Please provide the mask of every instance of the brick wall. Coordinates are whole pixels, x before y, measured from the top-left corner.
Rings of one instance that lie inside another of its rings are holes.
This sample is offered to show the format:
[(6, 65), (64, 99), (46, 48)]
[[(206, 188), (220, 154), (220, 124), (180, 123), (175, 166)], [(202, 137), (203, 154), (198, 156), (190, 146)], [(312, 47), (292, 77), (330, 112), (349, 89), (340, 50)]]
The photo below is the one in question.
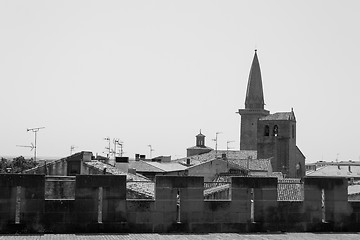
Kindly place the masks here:
[(360, 231), (360, 202), (347, 200), (347, 180), (342, 178), (324, 178), (308, 177), (304, 179), (304, 201), (277, 201), (277, 179), (264, 177), (233, 177), (230, 192), (231, 200), (204, 200), (204, 177), (160, 176), (156, 177), (155, 200), (126, 200), (126, 176), (102, 175), (77, 175), (75, 185), (75, 199), (45, 199), (45, 175), (35, 175), (7, 174), (0, 176), (0, 233), (23, 232), (75, 233), (92, 232), (231, 232), (314, 231)]

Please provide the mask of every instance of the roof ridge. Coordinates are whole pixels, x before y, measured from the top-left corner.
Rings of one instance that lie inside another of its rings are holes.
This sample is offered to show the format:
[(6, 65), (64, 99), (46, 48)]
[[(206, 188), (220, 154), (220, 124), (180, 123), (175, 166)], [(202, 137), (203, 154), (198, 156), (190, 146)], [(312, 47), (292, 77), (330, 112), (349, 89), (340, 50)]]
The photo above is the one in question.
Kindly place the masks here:
[(163, 172), (165, 172), (165, 170), (161, 169), (158, 167), (151, 164), (149, 164), (153, 162), (149, 162), (141, 160), (142, 162), (146, 164), (151, 166), (152, 167), (156, 168), (162, 171)]

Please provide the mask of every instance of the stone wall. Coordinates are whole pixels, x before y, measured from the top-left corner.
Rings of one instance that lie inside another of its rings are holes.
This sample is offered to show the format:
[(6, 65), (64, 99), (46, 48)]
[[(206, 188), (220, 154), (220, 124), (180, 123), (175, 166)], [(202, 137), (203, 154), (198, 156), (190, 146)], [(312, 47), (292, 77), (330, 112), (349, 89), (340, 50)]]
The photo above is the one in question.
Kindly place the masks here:
[(264, 232), (287, 231), (360, 231), (360, 202), (347, 201), (347, 180), (342, 178), (324, 178), (308, 177), (304, 178), (304, 201), (277, 201), (277, 179), (264, 177), (233, 177), (230, 192), (231, 200), (204, 200), (204, 177), (160, 176), (156, 177), (155, 200), (126, 200), (126, 176), (102, 175), (77, 175), (75, 182), (75, 199), (45, 199), (45, 175), (35, 175), (8, 174), (0, 176), (0, 233), (29, 232), (41, 233), (128, 232)]

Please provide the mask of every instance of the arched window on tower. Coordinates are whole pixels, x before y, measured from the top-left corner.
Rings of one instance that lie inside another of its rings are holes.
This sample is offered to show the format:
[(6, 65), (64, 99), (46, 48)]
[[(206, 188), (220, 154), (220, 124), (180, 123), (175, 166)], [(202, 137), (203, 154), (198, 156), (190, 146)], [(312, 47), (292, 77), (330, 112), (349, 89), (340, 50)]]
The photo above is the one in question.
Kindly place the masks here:
[(266, 125), (264, 131), (264, 136), (269, 136), (270, 132), (270, 130), (269, 125)]
[(302, 176), (302, 167), (300, 162), (296, 164), (296, 176), (297, 178), (301, 178)]
[(273, 136), (278, 136), (278, 127), (276, 124), (273, 129)]

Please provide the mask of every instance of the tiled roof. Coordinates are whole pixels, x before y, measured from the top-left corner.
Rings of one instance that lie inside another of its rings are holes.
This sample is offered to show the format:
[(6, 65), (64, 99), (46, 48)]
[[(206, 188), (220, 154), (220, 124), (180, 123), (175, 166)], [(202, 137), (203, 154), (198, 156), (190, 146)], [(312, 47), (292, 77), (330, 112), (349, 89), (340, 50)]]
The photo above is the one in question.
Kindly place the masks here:
[(186, 149), (205, 149), (214, 150), (211, 148), (206, 146), (202, 147), (198, 146), (192, 146), (194, 147), (190, 147)]
[(304, 198), (304, 192), (303, 185), (300, 180), (301, 179), (291, 179), (285, 178), (287, 179), (278, 179), (278, 200), (281, 201), (302, 201)]
[(230, 184), (223, 184), (225, 185), (221, 185), (210, 188), (204, 190), (204, 196), (207, 196), (214, 193), (219, 192), (226, 190), (228, 190), (230, 188)]
[(187, 169), (187, 167), (177, 162), (167, 162), (163, 163), (155, 162), (148, 162), (148, 164), (153, 166), (157, 168), (162, 170), (164, 172), (168, 172), (181, 171)]
[[(278, 180), (278, 201), (302, 201), (304, 198), (304, 194), (303, 185), (300, 180), (301, 179), (284, 179), (282, 180)], [(229, 184), (224, 184), (222, 185), (214, 185), (216, 186), (205, 190), (204, 189), (204, 194), (205, 196), (226, 190), (230, 188), (232, 186)], [(221, 178), (217, 178), (213, 181), (216, 182), (224, 182), (225, 179)], [(227, 182), (230, 178), (226, 178)]]
[(187, 167), (177, 162), (164, 162), (164, 163), (145, 161), (140, 160), (138, 161), (130, 161), (129, 164), (129, 168), (134, 168), (138, 172), (162, 172), (166, 172), (181, 171), (187, 169)]
[(229, 159), (228, 161), (245, 169), (249, 169), (251, 171), (262, 171), (269, 172), (271, 169), (271, 160), (269, 159)]
[[(221, 158), (222, 154), (227, 154), (227, 159), (248, 159), (248, 158), (252, 159), (256, 159), (257, 157), (257, 151), (246, 151), (248, 150), (236, 151), (218, 150), (217, 152), (217, 156)], [(190, 159), (191, 165), (195, 165), (211, 160), (215, 158), (216, 153), (215, 149), (211, 151), (203, 154), (197, 155), (192, 156), (174, 160), (175, 161), (184, 164), (186, 164), (187, 159)]]
[(147, 178), (139, 174), (134, 174), (122, 172), (122, 171), (108, 164), (103, 163), (98, 161), (90, 161), (88, 162), (84, 162), (84, 165), (85, 164), (98, 169), (102, 172), (105, 167), (106, 169), (106, 173), (116, 175), (126, 175), (127, 183), (127, 188), (142, 195), (144, 195), (149, 198), (153, 198), (154, 196), (154, 187), (153, 182), (152, 182)]
[(279, 112), (271, 114), (270, 114), (266, 116), (259, 119), (260, 120), (294, 120), (294, 121), (296, 120), (295, 116), (293, 112)]
[(165, 171), (161, 169), (154, 166), (148, 163), (151, 163), (146, 161), (140, 160), (136, 160), (134, 161), (129, 161), (129, 168), (133, 168), (136, 169), (137, 172), (163, 172)]
[(349, 170), (349, 166), (339, 165), (329, 165), (318, 169), (315, 171), (305, 174), (308, 176), (316, 176), (337, 177), (356, 178), (360, 178), (360, 166), (358, 166), (354, 165), (350, 166), (350, 172)]

